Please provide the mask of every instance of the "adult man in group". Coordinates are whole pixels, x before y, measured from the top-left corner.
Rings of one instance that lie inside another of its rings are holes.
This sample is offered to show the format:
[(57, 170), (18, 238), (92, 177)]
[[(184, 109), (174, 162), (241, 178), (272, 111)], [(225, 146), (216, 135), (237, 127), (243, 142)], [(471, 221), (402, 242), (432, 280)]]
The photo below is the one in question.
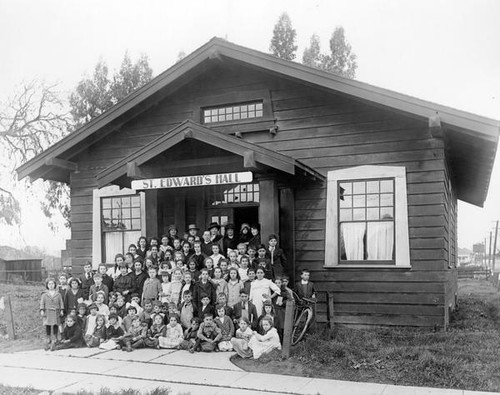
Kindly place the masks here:
[(216, 222), (211, 222), (208, 228), (208, 229), (210, 232), (211, 237), (211, 241), (217, 243), (222, 239), (222, 235), (220, 233), (220, 225)]

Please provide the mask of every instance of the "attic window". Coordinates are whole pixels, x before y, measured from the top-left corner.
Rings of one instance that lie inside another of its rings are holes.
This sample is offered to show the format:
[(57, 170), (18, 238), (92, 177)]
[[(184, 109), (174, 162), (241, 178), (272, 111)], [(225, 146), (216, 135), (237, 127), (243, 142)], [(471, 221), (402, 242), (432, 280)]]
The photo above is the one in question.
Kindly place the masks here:
[(206, 124), (224, 122), (245, 120), (255, 118), (263, 118), (263, 101), (255, 101), (251, 102), (206, 108), (203, 109), (203, 122)]

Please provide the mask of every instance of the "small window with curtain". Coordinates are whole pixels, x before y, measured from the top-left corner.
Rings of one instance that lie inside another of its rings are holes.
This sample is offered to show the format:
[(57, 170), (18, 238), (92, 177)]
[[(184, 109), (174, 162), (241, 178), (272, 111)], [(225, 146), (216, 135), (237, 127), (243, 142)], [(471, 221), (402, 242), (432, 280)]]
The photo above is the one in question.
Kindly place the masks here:
[(345, 263), (354, 262), (365, 262), (376, 261), (376, 263), (394, 263), (395, 232), (394, 197), (394, 179), (369, 179), (365, 180), (338, 181), (339, 239), (339, 247), (340, 261)]

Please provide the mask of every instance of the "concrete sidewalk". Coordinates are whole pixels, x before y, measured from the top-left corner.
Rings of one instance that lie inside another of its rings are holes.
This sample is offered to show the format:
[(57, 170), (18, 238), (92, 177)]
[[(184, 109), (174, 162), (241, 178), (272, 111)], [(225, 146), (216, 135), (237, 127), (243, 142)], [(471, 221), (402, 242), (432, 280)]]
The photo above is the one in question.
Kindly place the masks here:
[(136, 389), (146, 392), (158, 387), (170, 388), (172, 394), (188, 393), (192, 395), (227, 394), (235, 395), (266, 394), (308, 394), (391, 395), (467, 395), (494, 394), (468, 391), (399, 386), (370, 383), (361, 383), (280, 375), (245, 372), (229, 362), (230, 353), (191, 354), (185, 351), (142, 349), (129, 353), (116, 350), (106, 351), (95, 349), (83, 348), (79, 349), (48, 352), (42, 350), (0, 354), (0, 384), (14, 386), (27, 386), (57, 394), (74, 393), (82, 389), (97, 392), (104, 387), (117, 391), (130, 388)]

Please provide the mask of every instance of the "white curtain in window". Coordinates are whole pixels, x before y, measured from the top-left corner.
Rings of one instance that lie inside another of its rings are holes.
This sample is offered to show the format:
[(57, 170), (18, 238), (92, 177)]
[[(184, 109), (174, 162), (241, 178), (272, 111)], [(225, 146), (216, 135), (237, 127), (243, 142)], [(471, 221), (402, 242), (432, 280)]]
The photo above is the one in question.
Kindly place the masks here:
[(105, 235), (104, 239), (105, 263), (113, 263), (116, 254), (120, 253), (124, 253), (127, 251), (123, 251), (122, 232), (105, 232), (104, 235)]
[(128, 250), (129, 244), (137, 244), (138, 239), (141, 235), (141, 231), (129, 231), (123, 232), (105, 232), (104, 235), (105, 243), (104, 247), (106, 263), (110, 263), (114, 262), (115, 257), (117, 253), (125, 254)]
[(367, 248), (368, 260), (393, 260), (394, 236), (394, 222), (368, 222), (367, 241)]
[(340, 228), (342, 240), (343, 240), (347, 260), (364, 260), (364, 248), (363, 239), (365, 232), (365, 223), (342, 223)]

